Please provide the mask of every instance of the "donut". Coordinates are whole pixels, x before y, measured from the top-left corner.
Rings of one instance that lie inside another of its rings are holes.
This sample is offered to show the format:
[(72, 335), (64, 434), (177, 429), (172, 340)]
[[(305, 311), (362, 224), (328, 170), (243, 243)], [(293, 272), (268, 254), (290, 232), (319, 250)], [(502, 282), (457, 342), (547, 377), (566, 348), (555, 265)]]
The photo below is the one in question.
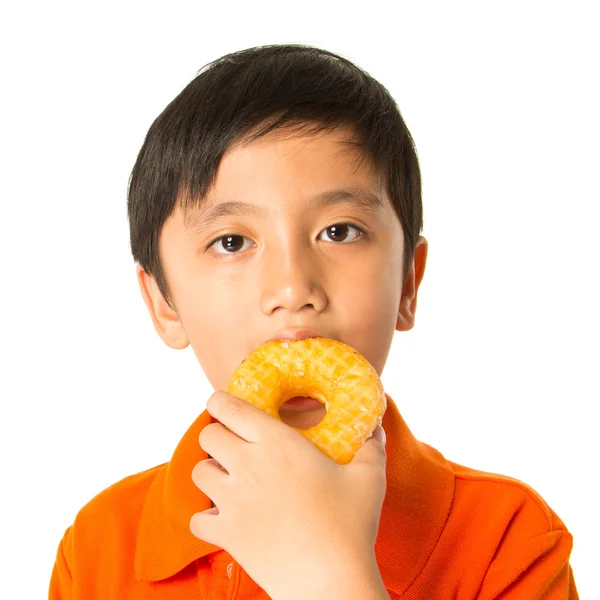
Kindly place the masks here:
[(316, 337), (298, 340), (275, 340), (264, 343), (251, 352), (238, 367), (228, 383), (227, 392), (238, 397), (281, 421), (279, 414), (280, 407), (291, 398), (298, 396), (311, 397), (325, 405), (327, 412), (319, 423), (308, 429), (295, 429), (310, 441), (323, 453), (339, 464), (348, 464), (381, 421), (387, 406), (386, 397), (381, 381), (374, 367), (354, 348), (341, 342), (326, 338)]

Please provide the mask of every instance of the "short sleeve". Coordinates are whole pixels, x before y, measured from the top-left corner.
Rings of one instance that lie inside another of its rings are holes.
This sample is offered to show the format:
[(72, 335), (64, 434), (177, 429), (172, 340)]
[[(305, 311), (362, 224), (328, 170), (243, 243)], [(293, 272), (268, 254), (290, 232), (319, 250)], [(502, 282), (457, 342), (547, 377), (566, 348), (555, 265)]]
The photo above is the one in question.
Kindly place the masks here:
[(72, 578), (68, 562), (70, 551), (70, 546), (72, 531), (70, 526), (66, 531), (59, 545), (54, 566), (52, 572), (49, 590), (49, 600), (71, 600), (73, 597), (73, 589)]
[(579, 600), (569, 559), (572, 547), (572, 535), (565, 529), (558, 529), (543, 533), (528, 540), (520, 540), (519, 548), (511, 548), (509, 552), (500, 552), (489, 566), (478, 596), (479, 600), (521, 600), (525, 598), (529, 600)]

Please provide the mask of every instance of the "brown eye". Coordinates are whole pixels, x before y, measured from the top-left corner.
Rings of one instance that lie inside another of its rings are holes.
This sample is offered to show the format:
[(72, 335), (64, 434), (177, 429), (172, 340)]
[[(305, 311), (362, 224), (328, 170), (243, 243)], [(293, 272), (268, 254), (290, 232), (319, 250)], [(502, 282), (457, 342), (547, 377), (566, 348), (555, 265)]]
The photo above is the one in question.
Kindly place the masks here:
[(237, 235), (226, 235), (218, 238), (210, 244), (209, 248), (214, 248), (217, 253), (223, 254), (227, 253), (232, 254), (239, 252), (243, 248), (245, 240), (249, 240), (245, 236)]
[[(354, 225), (341, 223), (343, 224), (336, 224), (328, 227), (321, 233), (326, 233), (329, 240), (335, 242), (346, 242), (353, 241), (363, 234), (362, 230)], [(358, 233), (352, 234), (352, 230)]]

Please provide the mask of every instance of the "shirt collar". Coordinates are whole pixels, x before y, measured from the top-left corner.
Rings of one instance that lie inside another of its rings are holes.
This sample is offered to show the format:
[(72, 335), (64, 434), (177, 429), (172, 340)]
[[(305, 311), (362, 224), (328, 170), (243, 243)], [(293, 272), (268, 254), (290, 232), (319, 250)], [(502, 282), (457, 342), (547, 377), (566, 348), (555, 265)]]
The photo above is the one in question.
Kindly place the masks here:
[[(386, 433), (387, 471), (387, 485), (375, 550), (384, 585), (390, 590), (401, 595), (423, 569), (441, 534), (448, 517), (454, 494), (454, 475), (450, 466), (437, 450), (417, 440), (409, 430), (392, 399), (386, 395), (388, 403), (382, 424)], [(136, 578), (141, 581), (158, 581), (171, 577), (196, 560), (222, 549), (197, 538), (190, 532), (189, 523), (192, 514), (211, 508), (211, 500), (193, 484), (191, 473), (196, 463), (209, 457), (199, 445), (199, 432), (208, 424), (215, 421), (205, 410), (189, 428), (179, 443), (170, 461), (160, 468), (149, 490), (142, 510), (136, 544), (135, 567)]]

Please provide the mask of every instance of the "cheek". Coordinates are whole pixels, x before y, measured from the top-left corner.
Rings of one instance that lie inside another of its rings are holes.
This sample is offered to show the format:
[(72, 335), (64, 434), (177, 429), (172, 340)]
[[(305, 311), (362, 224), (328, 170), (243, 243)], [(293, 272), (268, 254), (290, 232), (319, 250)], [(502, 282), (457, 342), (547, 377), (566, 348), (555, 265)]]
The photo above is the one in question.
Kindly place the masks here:
[(374, 336), (378, 336), (390, 329), (395, 328), (399, 297), (388, 285), (376, 285), (374, 281), (372, 286), (365, 285), (358, 287), (349, 298), (348, 316), (354, 323), (358, 323), (360, 329)]
[(187, 307), (194, 323), (193, 332), (194, 337), (200, 342), (209, 340), (216, 353), (217, 348), (220, 354), (225, 350), (231, 352), (238, 345), (244, 329), (244, 325), (249, 322), (246, 306), (248, 301), (244, 301), (245, 295), (235, 291), (222, 289), (197, 296), (195, 301)]
[(226, 319), (218, 320), (214, 318), (207, 321), (198, 322), (196, 330), (190, 337), (190, 341), (197, 359), (205, 375), (215, 390), (222, 390), (226, 389), (229, 379), (244, 358), (245, 339), (243, 339), (243, 328), (236, 322)]
[(198, 361), (214, 389), (225, 389), (231, 375), (245, 356), (249, 336), (248, 325), (251, 321), (248, 309), (249, 303), (248, 294), (241, 293), (239, 289), (233, 289), (227, 285), (215, 285), (213, 280), (212, 289), (203, 291), (199, 289), (195, 290), (195, 294), (188, 297), (187, 312), (189, 329), (186, 330)]
[(382, 268), (381, 264), (372, 263), (369, 268), (361, 269), (356, 272), (355, 283), (350, 290), (346, 292), (345, 298), (339, 299), (339, 305), (343, 307), (344, 313), (342, 331), (346, 331), (348, 336), (348, 342), (359, 350), (376, 369), (381, 376), (394, 335), (400, 297), (401, 273), (393, 273), (392, 268)]
[(203, 321), (210, 320), (206, 325), (210, 328), (214, 322), (227, 322), (238, 315), (244, 303), (243, 299), (247, 295), (244, 290), (244, 282), (237, 278), (214, 270), (201, 271), (189, 277), (185, 286), (187, 309), (198, 315), (198, 319)]
[(393, 265), (374, 260), (362, 265), (354, 265), (350, 289), (346, 289), (347, 298), (357, 311), (361, 311), (372, 318), (383, 317), (390, 312), (394, 314), (397, 310), (400, 298), (401, 284), (401, 272), (396, 272)]

